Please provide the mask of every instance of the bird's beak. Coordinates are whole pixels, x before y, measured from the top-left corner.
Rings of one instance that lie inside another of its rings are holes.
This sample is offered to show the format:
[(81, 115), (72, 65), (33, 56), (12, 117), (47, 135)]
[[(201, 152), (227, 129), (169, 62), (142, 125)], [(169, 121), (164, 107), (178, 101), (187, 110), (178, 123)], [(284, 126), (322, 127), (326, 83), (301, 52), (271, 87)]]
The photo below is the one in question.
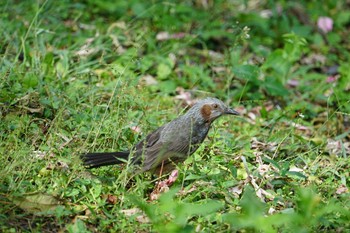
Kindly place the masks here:
[(224, 113), (226, 114), (235, 115), (240, 115), (237, 111), (233, 109), (227, 108)]

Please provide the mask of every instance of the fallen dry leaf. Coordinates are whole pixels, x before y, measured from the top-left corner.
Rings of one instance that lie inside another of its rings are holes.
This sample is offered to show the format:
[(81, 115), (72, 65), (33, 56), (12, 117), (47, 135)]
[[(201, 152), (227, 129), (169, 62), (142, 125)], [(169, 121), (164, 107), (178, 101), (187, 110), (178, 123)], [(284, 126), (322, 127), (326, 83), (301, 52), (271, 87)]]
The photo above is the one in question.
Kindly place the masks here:
[(268, 214), (272, 215), (272, 214), (276, 213), (276, 209), (272, 207), (270, 207), (268, 211)]
[(38, 159), (44, 159), (45, 155), (46, 157), (46, 152), (40, 151), (33, 151), (33, 157), (34, 157)]
[(343, 184), (341, 185), (340, 185), (336, 191), (336, 194), (339, 195), (344, 193), (348, 193), (349, 191), (347, 187)]
[(242, 106), (236, 106), (235, 109), (238, 113), (239, 112), (240, 115), (244, 115), (247, 114), (247, 110), (246, 107), (245, 107), (241, 105)]
[(180, 39), (184, 38), (187, 34), (183, 32), (182, 32), (171, 34), (168, 32), (161, 31), (163, 32), (159, 32), (156, 36), (156, 40), (159, 41), (163, 41), (173, 39)]
[(178, 194), (180, 196), (184, 196), (197, 190), (197, 188), (194, 184), (190, 189), (187, 190), (181, 189)]
[(91, 48), (90, 46), (95, 39), (96, 38), (88, 38), (85, 42), (85, 43), (79, 50), (75, 52), (75, 55), (83, 57), (86, 56), (90, 55), (96, 52), (98, 50), (94, 48)]
[(312, 65), (319, 64), (323, 65), (325, 64), (327, 59), (326, 58), (323, 54), (311, 53), (310, 55), (305, 57), (301, 59), (301, 63), (307, 65)]
[(132, 209), (121, 210), (120, 212), (127, 216), (131, 216), (136, 214), (138, 213), (142, 213), (142, 211), (138, 208), (130, 208)]
[(266, 142), (261, 142), (255, 137), (254, 136), (251, 140), (251, 148), (260, 151), (264, 151), (275, 152), (277, 148), (278, 144), (276, 142), (272, 142), (264, 143)]
[(250, 112), (246, 115), (255, 123), (257, 116), (257, 115), (252, 112)]
[(134, 216), (132, 215), (140, 214), (134, 219), (140, 223), (149, 223), (150, 221), (148, 217), (138, 208), (130, 208), (132, 209), (121, 210), (120, 212), (129, 217), (130, 216)]
[(254, 188), (257, 196), (258, 197), (264, 202), (266, 201), (266, 199), (270, 200), (270, 201), (274, 199), (275, 198), (274, 195), (273, 195), (269, 193), (258, 185), (256, 182), (256, 180), (252, 175), (248, 175), (250, 176), (246, 179), (249, 179), (250, 183)]
[(69, 168), (68, 164), (66, 162), (62, 161), (57, 161), (57, 167), (60, 169), (64, 170), (68, 170)]
[(137, 216), (136, 219), (139, 223), (149, 223), (150, 221), (150, 219), (145, 215), (144, 214)]
[(216, 67), (212, 67), (211, 69), (216, 73), (226, 72), (229, 70), (225, 67), (223, 66), (220, 66)]
[(243, 191), (244, 183), (244, 181), (241, 181), (239, 184), (233, 187), (229, 188), (229, 190), (228, 191), (233, 194), (236, 198), (239, 198)]
[(109, 35), (110, 32), (111, 34), (111, 32), (114, 28), (118, 28), (124, 30), (128, 29), (127, 28), (127, 26), (125, 22), (123, 21), (118, 21), (113, 23), (108, 27), (107, 31)]
[(176, 90), (176, 91), (178, 94), (176, 97), (175, 95), (175, 99), (183, 100), (187, 106), (192, 106), (197, 101), (194, 99), (192, 99), (192, 96), (190, 92), (186, 91), (185, 90), (185, 89), (181, 87), (177, 87)]
[(158, 81), (151, 75), (147, 74), (143, 76), (142, 76), (140, 80), (140, 83), (143, 85), (149, 86), (153, 85), (157, 85), (158, 83)]
[(118, 199), (117, 196), (110, 194), (108, 194), (106, 199), (107, 203), (112, 204), (112, 205), (116, 204)]
[(260, 165), (257, 169), (260, 175), (263, 176), (270, 171), (270, 166), (265, 164), (264, 165)]
[(169, 176), (170, 177), (166, 180), (166, 184), (169, 186), (170, 186), (177, 180), (178, 176), (178, 170), (173, 170)]
[(224, 58), (224, 55), (221, 53), (211, 50), (209, 50), (208, 53), (209, 57), (213, 59), (217, 59), (219, 60)]
[(331, 154), (340, 156), (344, 151), (346, 154), (350, 154), (350, 142), (343, 142), (340, 140), (328, 139), (327, 141), (326, 150)]
[(295, 87), (299, 86), (299, 81), (295, 79), (291, 79), (287, 81), (287, 85), (289, 85), (291, 87)]
[(173, 170), (169, 176), (168, 179), (162, 181), (158, 181), (155, 188), (150, 195), (150, 199), (151, 201), (156, 200), (159, 198), (160, 194), (165, 192), (169, 191), (169, 187), (175, 182), (178, 176), (178, 170)]
[(298, 168), (294, 166), (292, 167), (290, 167), (289, 171), (296, 172), (304, 172), (304, 170), (300, 168)]
[(126, 50), (121, 44), (119, 41), (117, 36), (115, 35), (110, 35), (110, 37), (112, 40), (113, 45), (114, 45), (117, 50), (116, 49), (117, 54), (121, 55), (122, 54), (126, 52)]
[(135, 133), (141, 133), (141, 127), (137, 126), (133, 126), (129, 128)]

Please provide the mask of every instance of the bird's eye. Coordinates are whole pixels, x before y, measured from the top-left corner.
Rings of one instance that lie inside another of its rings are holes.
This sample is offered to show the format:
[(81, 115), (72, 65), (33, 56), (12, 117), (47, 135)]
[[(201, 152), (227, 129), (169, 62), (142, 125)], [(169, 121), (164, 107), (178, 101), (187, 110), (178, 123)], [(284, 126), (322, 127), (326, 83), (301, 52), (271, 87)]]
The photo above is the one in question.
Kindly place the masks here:
[(218, 108), (218, 104), (213, 104), (213, 108), (215, 109)]

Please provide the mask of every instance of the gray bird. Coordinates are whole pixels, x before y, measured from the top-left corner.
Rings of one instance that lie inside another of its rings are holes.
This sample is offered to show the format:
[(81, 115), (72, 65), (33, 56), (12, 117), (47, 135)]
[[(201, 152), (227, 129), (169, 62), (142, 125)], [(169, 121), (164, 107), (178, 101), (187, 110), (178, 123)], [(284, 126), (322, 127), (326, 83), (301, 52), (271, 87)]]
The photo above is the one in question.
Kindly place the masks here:
[(138, 143), (132, 150), (123, 152), (88, 153), (81, 155), (84, 165), (90, 168), (94, 168), (109, 165), (120, 164), (129, 161), (134, 168), (136, 173), (150, 171), (154, 173), (159, 172), (168, 172), (175, 168), (176, 164), (184, 161), (190, 155), (196, 151), (207, 135), (213, 121), (225, 114), (239, 115), (239, 113), (225, 105), (221, 100), (214, 98), (207, 98), (199, 101), (194, 105), (183, 115), (162, 126), (150, 134), (143, 140)]

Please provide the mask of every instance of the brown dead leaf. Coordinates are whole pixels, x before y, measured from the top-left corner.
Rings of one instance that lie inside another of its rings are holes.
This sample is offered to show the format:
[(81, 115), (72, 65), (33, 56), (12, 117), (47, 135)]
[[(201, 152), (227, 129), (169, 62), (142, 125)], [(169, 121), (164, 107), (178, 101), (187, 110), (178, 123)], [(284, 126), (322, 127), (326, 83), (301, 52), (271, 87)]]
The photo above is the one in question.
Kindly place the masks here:
[(272, 10), (268, 9), (264, 9), (266, 10), (261, 10), (259, 13), (262, 18), (266, 18), (267, 19), (272, 17), (274, 13), (273, 14)]
[(229, 190), (228, 191), (233, 194), (236, 198), (239, 198), (243, 191), (244, 185), (244, 181), (241, 181), (240, 184), (237, 185), (233, 187), (229, 188)]
[(156, 40), (159, 41), (163, 41), (173, 39), (180, 39), (184, 38), (187, 34), (183, 32), (182, 32), (171, 34), (168, 32), (161, 31), (163, 32), (159, 32), (156, 36)]
[(224, 58), (224, 55), (221, 53), (211, 50), (209, 50), (208, 53), (208, 55), (210, 58), (219, 60)]
[(291, 79), (287, 81), (287, 85), (291, 87), (295, 87), (299, 86), (299, 81), (295, 79)]
[(68, 164), (66, 162), (62, 161), (57, 161), (57, 167), (60, 169), (64, 170), (68, 170), (69, 168)]
[(141, 133), (141, 127), (139, 126), (133, 126), (129, 128), (135, 133), (139, 133), (137, 134)]
[(130, 216), (132, 216), (138, 214), (138, 216), (136, 216), (136, 220), (140, 223), (149, 223), (150, 221), (148, 217), (138, 208), (130, 208), (132, 209), (121, 210), (120, 212), (129, 217)]
[(120, 212), (127, 216), (131, 216), (136, 214), (138, 213), (142, 213), (142, 211), (138, 208), (130, 208), (132, 209), (121, 210)]
[(228, 189), (228, 191), (234, 195), (235, 197), (239, 198), (240, 196), (243, 192), (244, 187), (248, 184), (251, 184), (255, 190), (257, 197), (263, 201), (264, 202), (267, 200), (271, 201), (272, 200), (275, 198), (274, 195), (268, 192), (261, 187), (257, 184), (257, 178), (256, 178), (252, 175), (248, 175), (248, 177), (243, 181), (242, 181), (237, 185)]
[[(297, 129), (298, 130), (306, 132), (307, 134), (311, 134), (311, 130), (306, 126), (299, 124), (295, 122), (287, 121), (284, 122), (285, 125), (293, 127)], [(301, 114), (298, 115), (302, 118), (304, 116)]]
[(303, 169), (295, 167), (296, 166), (291, 166), (293, 167), (290, 167), (289, 171), (296, 172), (302, 172), (303, 174), (304, 170)]
[(81, 29), (90, 30), (95, 30), (96, 28), (97, 27), (93, 24), (86, 24), (80, 23), (79, 26)]
[(277, 148), (278, 144), (275, 142), (270, 142), (266, 143), (258, 141), (259, 140), (255, 137), (254, 136), (251, 140), (251, 148), (255, 150), (262, 151), (264, 151), (275, 152)]
[(153, 85), (157, 85), (158, 83), (158, 81), (151, 75), (147, 74), (143, 76), (142, 76), (140, 80), (141, 85), (149, 86)]
[(45, 155), (46, 157), (46, 152), (40, 151), (33, 151), (33, 157), (35, 157), (37, 159), (44, 159)]
[(249, 118), (255, 123), (257, 116), (255, 113), (251, 112), (250, 112), (247, 114), (248, 118)]
[(169, 191), (169, 187), (175, 182), (178, 176), (178, 170), (173, 170), (169, 176), (168, 179), (162, 181), (158, 181), (156, 187), (150, 195), (150, 199), (151, 201), (156, 200), (159, 198), (160, 194), (165, 192)]
[(276, 209), (272, 207), (270, 207), (268, 211), (268, 214), (272, 215), (272, 214), (276, 213)]
[(85, 57), (94, 53), (98, 50), (94, 48), (91, 48), (90, 46), (95, 39), (96, 38), (89, 38), (87, 39), (86, 39), (85, 43), (79, 50), (75, 52), (75, 55), (82, 57)]
[(48, 165), (46, 167), (47, 170), (53, 170), (55, 167), (56, 166), (52, 163), (48, 163)]
[(346, 193), (350, 192), (349, 191), (347, 187), (343, 184), (341, 185), (340, 185), (336, 191), (336, 194), (339, 195)]
[(36, 108), (32, 108), (24, 106), (21, 106), (21, 107), (31, 113), (43, 113), (44, 108), (42, 107)]
[(235, 109), (238, 113), (239, 112), (240, 115), (244, 115), (247, 114), (247, 110), (244, 106), (240, 105), (242, 106), (236, 106)]
[(150, 221), (150, 220), (147, 216), (143, 214), (144, 215), (140, 215), (136, 217), (136, 220), (140, 223), (149, 223)]
[(86, 208), (84, 214), (86, 217), (91, 216), (92, 215), (92, 211), (88, 208)]
[(159, 198), (161, 193), (164, 193), (169, 191), (169, 186), (167, 184), (166, 180), (164, 181), (158, 181), (156, 185), (156, 187), (152, 192), (150, 195), (150, 199), (151, 201), (156, 200)]
[(170, 177), (166, 180), (166, 184), (169, 186), (170, 186), (177, 180), (178, 176), (178, 170), (173, 170), (169, 176)]
[(197, 190), (197, 188), (194, 184), (190, 189), (187, 190), (181, 189), (178, 194), (180, 196), (184, 196)]
[(121, 55), (122, 54), (126, 52), (126, 50), (119, 41), (118, 37), (115, 35), (110, 35), (110, 37), (112, 40), (113, 45), (114, 45), (117, 50), (116, 49), (117, 54)]
[(260, 175), (263, 176), (270, 171), (270, 165), (269, 165), (263, 164), (265, 165), (260, 165), (257, 169)]
[(113, 23), (108, 27), (107, 32), (109, 34), (110, 34), (114, 28), (118, 28), (124, 30), (128, 29), (127, 28), (127, 26), (125, 22), (125, 21), (118, 21)]
[(253, 117), (255, 118), (257, 118), (255, 117), (260, 116), (260, 112), (262, 108), (262, 106), (257, 106), (253, 108), (252, 108), (249, 113), (250, 113), (255, 116)]
[(117, 196), (110, 194), (108, 194), (106, 199), (107, 203), (114, 205), (116, 204), (118, 200)]
[(60, 138), (64, 140), (64, 141), (59, 147), (59, 149), (62, 149), (63, 148), (70, 143), (73, 139), (74, 138), (69, 138), (63, 134), (61, 133), (56, 133), (56, 135), (60, 137)]
[(338, 156), (342, 154), (344, 151), (348, 156), (350, 153), (350, 142), (343, 142), (340, 140), (328, 139), (327, 141), (326, 150), (327, 150), (329, 154), (338, 155)]
[(160, 41), (169, 40), (170, 38), (170, 34), (167, 32), (166, 32), (162, 31), (164, 32), (159, 32), (156, 36), (156, 40)]
[(75, 55), (82, 57), (85, 57), (90, 55), (96, 52), (96, 50), (92, 48), (88, 48), (90, 47), (87, 45), (83, 45), (79, 50), (75, 52)]
[(327, 59), (326, 58), (323, 54), (310, 53), (310, 55), (305, 57), (301, 59), (301, 63), (307, 65), (312, 65), (316, 64), (320, 65), (319, 64), (323, 65), (325, 64)]
[(228, 72), (228, 69), (226, 67), (222, 66), (217, 66), (219, 67), (212, 67), (211, 69), (216, 73)]
[(178, 99), (184, 101), (187, 106), (192, 106), (197, 101), (194, 99), (192, 99), (192, 96), (190, 92), (186, 91), (185, 90), (185, 89), (181, 87), (178, 87), (177, 86), (176, 91), (178, 94), (176, 97), (175, 95), (175, 99)]
[(249, 179), (250, 183), (254, 188), (257, 196), (258, 197), (264, 202), (266, 201), (266, 199), (270, 200), (270, 201), (274, 199), (275, 198), (273, 194), (271, 194), (265, 190), (256, 183), (256, 179), (252, 175), (248, 175), (250, 176), (246, 179)]

